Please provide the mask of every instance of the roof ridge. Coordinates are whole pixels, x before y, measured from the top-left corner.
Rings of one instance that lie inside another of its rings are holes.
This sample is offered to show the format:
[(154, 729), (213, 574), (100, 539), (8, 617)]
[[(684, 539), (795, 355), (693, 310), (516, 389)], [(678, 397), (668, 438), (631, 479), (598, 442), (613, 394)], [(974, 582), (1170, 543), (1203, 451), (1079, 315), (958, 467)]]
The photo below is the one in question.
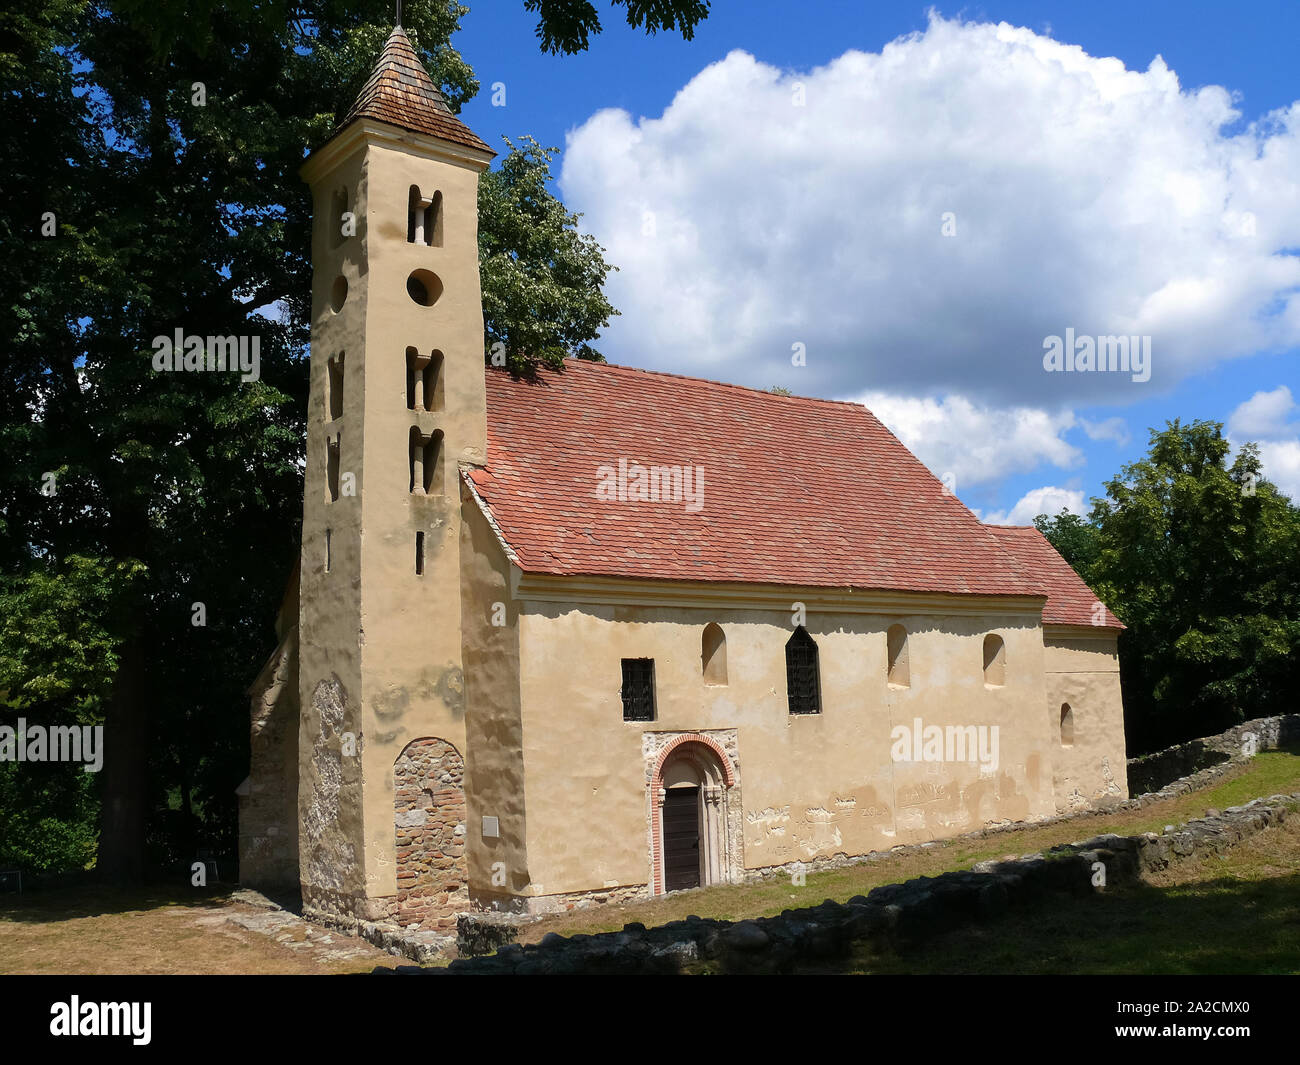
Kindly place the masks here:
[[(781, 400), (796, 400), (801, 402), (830, 404), (855, 408), (872, 413), (865, 404), (851, 400), (828, 399), (820, 397), (795, 395), (784, 395), (764, 389), (703, 377), (595, 360), (565, 359), (565, 370), (551, 372), (567, 372), (569, 365), (582, 365), (585, 369), (599, 367), (633, 373), (693, 382), (765, 396)], [(500, 367), (488, 367), (504, 373), (511, 372)]]

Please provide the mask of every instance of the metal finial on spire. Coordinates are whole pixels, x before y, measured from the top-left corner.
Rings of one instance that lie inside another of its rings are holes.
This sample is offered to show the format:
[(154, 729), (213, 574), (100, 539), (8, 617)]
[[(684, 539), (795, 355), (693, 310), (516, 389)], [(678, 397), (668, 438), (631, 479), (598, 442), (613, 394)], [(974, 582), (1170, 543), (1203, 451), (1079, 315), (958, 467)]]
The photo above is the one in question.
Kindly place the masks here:
[(395, 28), (402, 28), (402, 0), (396, 0), (395, 24)]

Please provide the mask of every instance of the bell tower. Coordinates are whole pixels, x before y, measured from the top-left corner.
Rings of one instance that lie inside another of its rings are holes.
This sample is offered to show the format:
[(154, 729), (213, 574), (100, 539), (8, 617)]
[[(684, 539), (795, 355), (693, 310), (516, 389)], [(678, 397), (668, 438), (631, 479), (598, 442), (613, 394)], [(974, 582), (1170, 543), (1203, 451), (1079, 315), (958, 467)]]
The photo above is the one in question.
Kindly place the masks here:
[(339, 128), (301, 167), (314, 201), (310, 391), (300, 577), (299, 861), (304, 907), (343, 922), (386, 918), (433, 927), (466, 896), (464, 766), (466, 732), (460, 605), (460, 465), (483, 464), (486, 456), (484, 332), (478, 263), (477, 181), (495, 154), (448, 109), (400, 25), (393, 30), (366, 85)]

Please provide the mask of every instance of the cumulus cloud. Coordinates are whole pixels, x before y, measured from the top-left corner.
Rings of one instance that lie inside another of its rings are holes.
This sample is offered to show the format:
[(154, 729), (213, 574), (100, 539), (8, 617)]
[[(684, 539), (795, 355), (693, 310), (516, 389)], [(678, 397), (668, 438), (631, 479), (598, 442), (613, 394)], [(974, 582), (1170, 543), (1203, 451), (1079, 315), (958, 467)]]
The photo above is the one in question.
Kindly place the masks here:
[(1028, 472), (1045, 463), (1064, 469), (1077, 467), (1085, 461), (1082, 452), (1062, 436), (1079, 422), (1073, 413), (1024, 407), (996, 408), (975, 403), (965, 397), (953, 395), (942, 398), (914, 398), (871, 391), (858, 398), (937, 476), (953, 475), (959, 495), (965, 486), (996, 481), (1010, 474)]
[(1233, 411), (1228, 420), (1228, 430), (1231, 435), (1253, 439), (1277, 437), (1300, 432), (1300, 426), (1288, 425), (1291, 415), (1297, 412), (1297, 406), (1289, 388), (1283, 385), (1270, 391), (1257, 392)]
[[(602, 110), (569, 134), (560, 182), (564, 197), (620, 268), (607, 289), (624, 316), (611, 327), (602, 348), (617, 361), (817, 395), (956, 393), (993, 406), (1055, 407), (1136, 400), (1223, 359), (1300, 343), (1300, 256), (1286, 250), (1300, 247), (1300, 103), (1239, 129), (1230, 92), (1214, 85), (1187, 92), (1158, 56), (1144, 72), (1009, 24), (971, 24), (934, 17), (925, 31), (897, 39), (877, 53), (850, 51), (811, 72), (784, 72), (738, 50), (694, 76), (658, 118)], [(1119, 374), (1044, 373), (1044, 339), (1068, 328), (1080, 335), (1152, 336), (1152, 376), (1146, 385)], [(807, 366), (791, 365), (800, 344)]]
[(1300, 500), (1300, 404), (1296, 403), (1289, 388), (1284, 385), (1270, 391), (1260, 391), (1239, 405), (1229, 416), (1227, 427), (1229, 440), (1236, 450), (1244, 442), (1258, 443), (1263, 474), (1294, 500)]
[(1044, 486), (1028, 492), (1007, 511), (994, 511), (980, 518), (988, 524), (1024, 525), (1031, 524), (1034, 518), (1041, 514), (1056, 516), (1063, 509), (1084, 516), (1087, 512), (1083, 492), (1051, 486)]

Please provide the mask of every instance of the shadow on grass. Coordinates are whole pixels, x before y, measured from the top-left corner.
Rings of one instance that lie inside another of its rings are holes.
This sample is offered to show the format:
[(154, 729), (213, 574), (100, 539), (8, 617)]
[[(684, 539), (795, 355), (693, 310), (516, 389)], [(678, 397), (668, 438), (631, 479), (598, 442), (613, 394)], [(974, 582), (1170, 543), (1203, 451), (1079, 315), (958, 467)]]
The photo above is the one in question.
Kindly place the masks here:
[(65, 920), (149, 910), (175, 905), (205, 908), (216, 908), (227, 904), (232, 893), (240, 889), (238, 884), (215, 884), (200, 888), (181, 883), (164, 883), (126, 887), (88, 883), (0, 897), (0, 921), (36, 923), (51, 923)]
[(1300, 873), (1257, 881), (1223, 878), (1170, 887), (1138, 884), (1083, 898), (1051, 897), (985, 925), (965, 928), (902, 951), (874, 951), (862, 946), (847, 958), (798, 968), (805, 973), (932, 974), (1292, 974), (1300, 972)]

